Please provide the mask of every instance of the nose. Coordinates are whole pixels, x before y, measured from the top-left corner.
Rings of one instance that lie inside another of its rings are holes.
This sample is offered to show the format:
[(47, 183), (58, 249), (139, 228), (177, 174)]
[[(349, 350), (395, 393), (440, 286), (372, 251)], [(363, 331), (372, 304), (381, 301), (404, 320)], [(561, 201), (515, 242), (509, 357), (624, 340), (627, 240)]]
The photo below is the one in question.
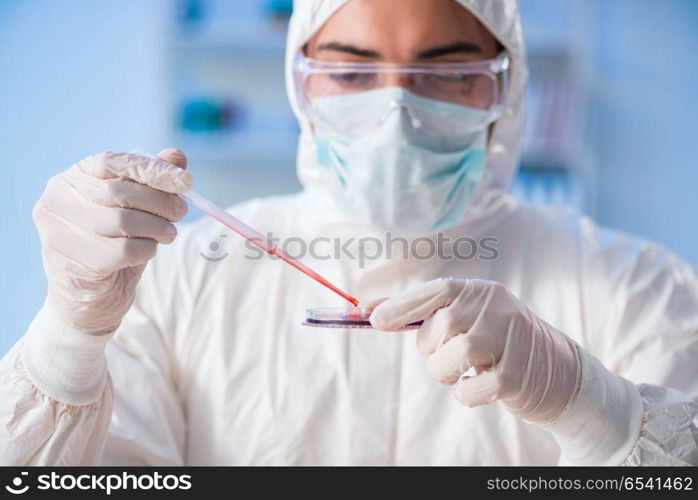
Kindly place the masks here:
[(414, 76), (407, 74), (387, 73), (384, 80), (385, 86), (390, 87), (398, 87), (408, 89), (412, 88), (414, 84)]

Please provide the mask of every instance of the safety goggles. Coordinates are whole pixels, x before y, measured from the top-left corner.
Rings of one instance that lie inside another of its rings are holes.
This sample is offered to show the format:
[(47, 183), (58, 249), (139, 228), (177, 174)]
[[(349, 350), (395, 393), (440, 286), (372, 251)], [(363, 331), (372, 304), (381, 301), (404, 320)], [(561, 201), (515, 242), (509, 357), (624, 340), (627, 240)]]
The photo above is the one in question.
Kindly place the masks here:
[[(506, 102), (510, 65), (508, 54), (504, 52), (494, 59), (465, 63), (438, 63), (410, 64), (351, 62), (332, 62), (315, 60), (299, 54), (294, 62), (294, 75), (300, 107), (315, 126), (334, 127), (337, 116), (327, 104), (339, 97), (349, 97), (390, 87), (400, 87), (416, 97), (469, 108), (477, 111), (483, 123), (472, 124), (473, 127), (485, 127), (502, 115)], [(420, 116), (420, 106), (412, 106), (403, 102), (389, 102), (386, 111), (378, 113), (377, 123), (366, 123), (365, 131), (369, 132), (371, 127), (380, 125), (382, 118), (393, 109), (406, 108), (416, 128), (428, 126), (429, 116)]]

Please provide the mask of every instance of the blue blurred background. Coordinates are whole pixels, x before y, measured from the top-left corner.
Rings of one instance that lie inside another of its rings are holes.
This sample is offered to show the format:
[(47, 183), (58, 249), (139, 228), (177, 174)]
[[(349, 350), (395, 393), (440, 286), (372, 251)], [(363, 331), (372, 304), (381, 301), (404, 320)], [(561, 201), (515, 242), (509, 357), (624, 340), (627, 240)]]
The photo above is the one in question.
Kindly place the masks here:
[[(0, 0), (0, 164), (9, 180), (1, 198), (2, 258), (0, 355), (21, 335), (44, 300), (46, 284), (41, 266), (39, 242), (31, 218), (31, 209), (49, 177), (89, 154), (109, 149), (157, 151), (175, 144), (188, 153), (198, 189), (223, 205), (271, 193), (293, 192), (299, 189), (294, 166), (295, 144), (298, 131), (284, 94), (283, 53), (286, 21), (292, 5), (289, 0), (50, 0)], [(535, 203), (569, 203), (594, 216), (604, 224), (657, 240), (698, 266), (698, 239), (695, 234), (698, 211), (698, 167), (693, 148), (698, 142), (698, 101), (695, 90), (698, 79), (698, 2), (691, 0), (523, 0), (521, 4), (531, 65), (530, 112), (521, 172), (513, 191)]]

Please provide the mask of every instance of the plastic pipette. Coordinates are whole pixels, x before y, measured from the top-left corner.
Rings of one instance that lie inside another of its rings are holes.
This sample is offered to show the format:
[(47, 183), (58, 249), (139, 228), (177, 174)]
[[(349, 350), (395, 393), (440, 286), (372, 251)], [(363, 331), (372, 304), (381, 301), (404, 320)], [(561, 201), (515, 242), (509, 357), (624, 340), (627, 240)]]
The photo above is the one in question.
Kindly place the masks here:
[(349, 295), (335, 286), (317, 273), (300, 262), (288, 256), (275, 244), (260, 233), (195, 191), (191, 190), (185, 194), (179, 194), (180, 197), (190, 202), (195, 206), (244, 238), (271, 255), (276, 256), (339, 295), (357, 307), (359, 303), (357, 299)]

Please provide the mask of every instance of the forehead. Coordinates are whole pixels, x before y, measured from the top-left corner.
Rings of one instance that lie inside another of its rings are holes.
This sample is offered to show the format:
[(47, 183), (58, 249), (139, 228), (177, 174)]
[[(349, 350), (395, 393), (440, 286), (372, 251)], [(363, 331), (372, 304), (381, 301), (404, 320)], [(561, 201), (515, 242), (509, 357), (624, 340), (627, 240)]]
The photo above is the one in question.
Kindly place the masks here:
[(341, 39), (342, 42), (363, 45), (379, 42), (383, 47), (394, 46), (398, 47), (415, 46), (426, 43), (451, 43), (456, 39), (467, 41), (485, 42), (494, 37), (471, 12), (454, 0), (350, 0), (329, 18), (312, 39), (316, 40)]

